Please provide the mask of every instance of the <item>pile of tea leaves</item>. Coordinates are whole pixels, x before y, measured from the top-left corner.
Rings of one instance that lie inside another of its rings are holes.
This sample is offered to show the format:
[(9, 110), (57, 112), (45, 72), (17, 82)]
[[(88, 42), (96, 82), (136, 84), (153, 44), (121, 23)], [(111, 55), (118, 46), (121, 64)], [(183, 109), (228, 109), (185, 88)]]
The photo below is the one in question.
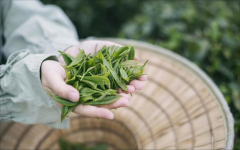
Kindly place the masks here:
[(138, 78), (144, 74), (144, 68), (147, 62), (147, 61), (142, 65), (138, 65), (138, 62), (134, 60), (135, 55), (135, 51), (133, 45), (129, 46), (119, 47), (114, 45), (109, 47), (103, 46), (102, 49), (97, 52), (95, 47), (95, 52), (93, 56), (90, 56), (90, 54), (86, 54), (83, 49), (79, 49), (79, 54), (75, 57), (72, 56), (64, 52), (59, 51), (61, 54), (67, 66), (63, 66), (66, 72), (66, 83), (72, 86), (80, 92), (80, 98), (78, 102), (72, 102), (66, 99), (61, 98), (57, 95), (53, 95), (49, 90), (47, 90), (54, 100), (63, 105), (61, 117), (61, 122), (78, 104), (89, 105), (101, 105), (110, 104), (118, 100), (122, 96), (117, 94), (116, 94), (120, 88), (125, 91), (127, 91), (127, 85), (131, 81)]

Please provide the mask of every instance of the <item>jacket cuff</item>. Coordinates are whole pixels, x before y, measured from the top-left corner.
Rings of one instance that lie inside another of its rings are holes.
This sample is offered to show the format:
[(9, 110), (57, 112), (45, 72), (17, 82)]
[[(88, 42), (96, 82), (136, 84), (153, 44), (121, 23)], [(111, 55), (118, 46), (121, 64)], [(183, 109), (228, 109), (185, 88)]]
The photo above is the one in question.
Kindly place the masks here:
[(47, 94), (43, 88), (41, 83), (39, 70), (43, 61), (47, 59), (57, 60), (56, 56), (51, 55), (47, 54), (31, 54), (25, 55), (21, 60), (22, 53), (26, 53), (28, 50), (22, 52), (15, 56), (20, 60), (14, 63), (6, 70), (4, 75), (1, 77), (0, 86), (0, 98), (1, 96), (0, 105), (0, 122), (9, 122), (14, 121), (19, 122), (25, 124), (44, 124), (52, 127), (59, 128), (69, 128), (69, 119), (62, 123), (60, 119), (61, 113), (61, 109), (53, 99)]

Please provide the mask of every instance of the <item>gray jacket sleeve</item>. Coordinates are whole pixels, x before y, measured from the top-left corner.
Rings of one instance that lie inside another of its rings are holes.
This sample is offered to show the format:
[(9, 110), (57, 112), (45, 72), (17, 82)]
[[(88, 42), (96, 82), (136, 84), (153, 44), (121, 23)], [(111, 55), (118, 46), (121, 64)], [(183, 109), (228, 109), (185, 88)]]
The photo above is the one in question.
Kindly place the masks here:
[(40, 69), (41, 65), (44, 60), (57, 60), (58, 50), (64, 51), (64, 50), (73, 45), (77, 45), (79, 43), (75, 28), (65, 14), (58, 7), (49, 5), (45, 6), (40, 1), (2, 1), (1, 7), (8, 5), (9, 9), (4, 11), (4, 28), (3, 32), (6, 39), (6, 42), (3, 49), (3, 57), (7, 58), (7, 63), (0, 66), (0, 121), (1, 123), (14, 121), (26, 124), (45, 124), (57, 128), (65, 128), (69, 127), (69, 120), (67, 119), (62, 124), (60, 121), (61, 110), (56, 103), (44, 90), (41, 84), (40, 73)]

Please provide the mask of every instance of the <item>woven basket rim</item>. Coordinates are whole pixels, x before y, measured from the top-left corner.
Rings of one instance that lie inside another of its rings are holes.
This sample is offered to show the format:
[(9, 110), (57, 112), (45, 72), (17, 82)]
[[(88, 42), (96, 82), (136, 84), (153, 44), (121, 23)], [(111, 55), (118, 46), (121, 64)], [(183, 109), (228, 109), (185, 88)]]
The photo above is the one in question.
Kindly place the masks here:
[(164, 56), (173, 61), (174, 62), (178, 62), (178, 65), (184, 67), (188, 71), (193, 74), (199, 79), (200, 79), (203, 84), (210, 90), (211, 94), (215, 96), (217, 101), (216, 101), (220, 107), (220, 109), (224, 119), (225, 130), (226, 136), (225, 141), (226, 145), (225, 149), (231, 149), (233, 148), (234, 138), (234, 120), (229, 108), (223, 95), (217, 87), (215, 83), (211, 80), (209, 76), (197, 66), (190, 61), (183, 57), (169, 50), (156, 45), (150, 44), (146, 42), (129, 39), (109, 38), (101, 37), (95, 38), (97, 37), (90, 37), (85, 40), (106, 40), (121, 44), (123, 45), (127, 45), (132, 44), (135, 48), (146, 49), (146, 51), (150, 51), (154, 52), (159, 55)]

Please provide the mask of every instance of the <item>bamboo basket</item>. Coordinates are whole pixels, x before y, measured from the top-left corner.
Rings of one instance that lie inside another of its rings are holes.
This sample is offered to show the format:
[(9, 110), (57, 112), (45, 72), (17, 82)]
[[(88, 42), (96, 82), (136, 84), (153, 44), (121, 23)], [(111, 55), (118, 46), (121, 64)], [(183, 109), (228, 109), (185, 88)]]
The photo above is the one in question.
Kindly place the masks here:
[(148, 81), (144, 83), (145, 85), (143, 90), (135, 93), (130, 100), (130, 106), (112, 111), (116, 114), (114, 120), (110, 120), (82, 117), (71, 113), (71, 129), (56, 129), (41, 125), (27, 125), (16, 123), (0, 124), (0, 149), (59, 149), (58, 140), (62, 137), (73, 142), (80, 142), (88, 144), (104, 143), (109, 145), (109, 149), (232, 149), (233, 145), (234, 131), (233, 118), (231, 113), (224, 98), (216, 86), (206, 74), (193, 64), (187, 60), (163, 48), (142, 42), (130, 40), (116, 39), (105, 39), (124, 45), (132, 44), (136, 49), (136, 53), (140, 59), (140, 64), (149, 59), (145, 72), (148, 74)]

